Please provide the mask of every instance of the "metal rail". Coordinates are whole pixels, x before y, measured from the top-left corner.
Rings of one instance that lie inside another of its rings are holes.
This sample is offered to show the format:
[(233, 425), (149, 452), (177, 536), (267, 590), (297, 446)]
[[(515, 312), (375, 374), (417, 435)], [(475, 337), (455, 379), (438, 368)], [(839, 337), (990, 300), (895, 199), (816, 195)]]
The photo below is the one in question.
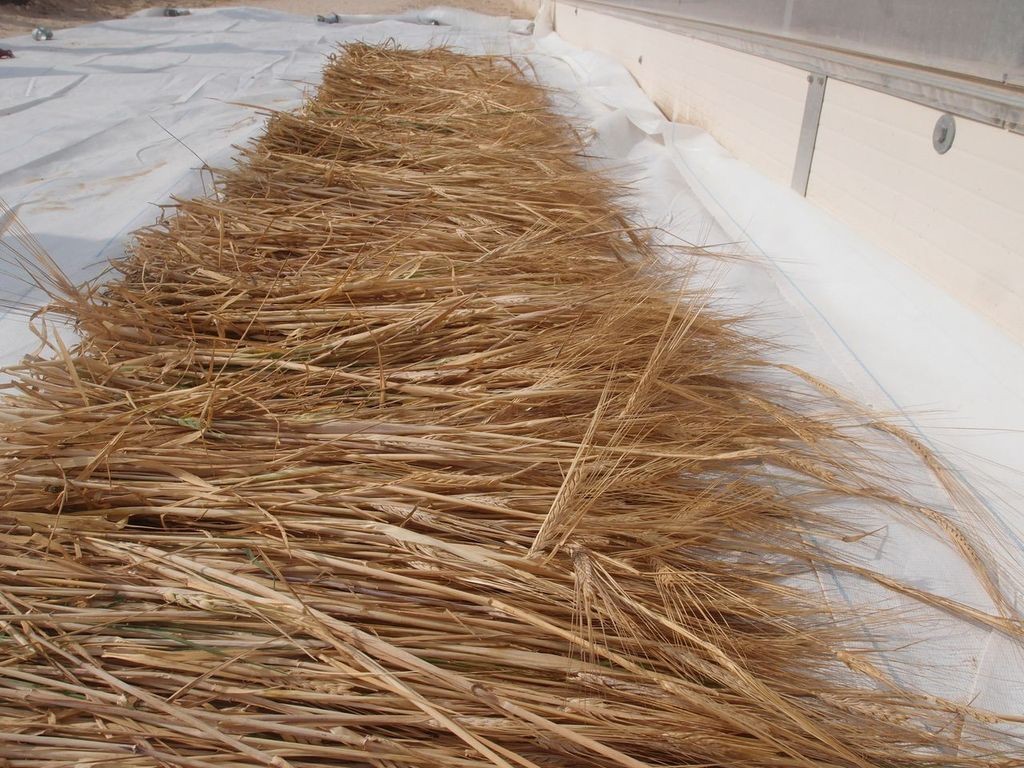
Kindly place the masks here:
[[(566, 4), (661, 28), (789, 65), (815, 75), (834, 78), (1018, 133), (1024, 133), (1024, 1), (1011, 0), (976, 0), (970, 3), (944, 0), (864, 0), (854, 3), (830, 0), (573, 0)], [(979, 13), (990, 15), (978, 20)]]

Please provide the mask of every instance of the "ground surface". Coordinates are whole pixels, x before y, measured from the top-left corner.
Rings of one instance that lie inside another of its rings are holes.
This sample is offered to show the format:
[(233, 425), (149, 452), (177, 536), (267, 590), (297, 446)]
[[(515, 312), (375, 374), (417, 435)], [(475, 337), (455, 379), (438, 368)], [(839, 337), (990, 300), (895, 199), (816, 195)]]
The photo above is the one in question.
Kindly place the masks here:
[(191, 8), (230, 5), (243, 5), (265, 7), (299, 14), (338, 13), (364, 13), (385, 14), (442, 4), (465, 8), (497, 15), (509, 15), (512, 11), (512, 0), (446, 0), (442, 2), (426, 0), (190, 0), (181, 4), (156, 2), (152, 0), (50, 0), (0, 0), (0, 38), (30, 33), (35, 26), (42, 25), (55, 30), (86, 23), (120, 17), (146, 8), (168, 6)]

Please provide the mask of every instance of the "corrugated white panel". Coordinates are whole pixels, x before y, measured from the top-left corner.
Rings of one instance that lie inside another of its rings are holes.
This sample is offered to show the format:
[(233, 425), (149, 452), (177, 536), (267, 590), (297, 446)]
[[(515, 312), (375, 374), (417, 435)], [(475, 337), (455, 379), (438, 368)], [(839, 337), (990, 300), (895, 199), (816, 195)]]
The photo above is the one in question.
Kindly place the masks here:
[(669, 32), (559, 2), (556, 6), (556, 30), (566, 41), (611, 55), (625, 65), (648, 94), (670, 119), (702, 126), (736, 156), (788, 187), (791, 179), (807, 87), (806, 73), (794, 68)]
[(1019, 339), (1024, 337), (1024, 138), (990, 126), (958, 118), (954, 146), (944, 155), (937, 154), (932, 147), (932, 129), (941, 112), (832, 79), (827, 85), (807, 196), (886, 250), (909, 263), (960, 300), (968, 304)]

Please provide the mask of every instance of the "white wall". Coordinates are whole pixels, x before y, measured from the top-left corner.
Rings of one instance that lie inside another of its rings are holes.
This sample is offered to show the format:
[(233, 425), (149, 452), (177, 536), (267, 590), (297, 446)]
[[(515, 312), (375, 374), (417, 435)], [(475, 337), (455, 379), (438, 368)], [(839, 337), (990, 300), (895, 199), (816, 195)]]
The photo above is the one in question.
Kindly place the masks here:
[[(889, 253), (914, 267), (959, 300), (1024, 342), (1024, 136), (958, 117), (955, 143), (944, 156), (933, 151), (931, 136), (939, 111), (830, 78), (827, 84), (808, 187), (807, 197)], [(781, 184), (790, 186), (807, 88), (807, 73), (762, 58), (562, 2), (556, 2), (556, 31), (569, 42), (609, 54), (625, 65), (665, 114), (673, 120), (695, 124), (709, 131), (731, 153)]]
[(941, 156), (932, 149), (932, 128), (942, 112), (835, 80), (828, 81), (808, 189), (809, 198), (1019, 338), (1024, 338), (1024, 136), (958, 117), (953, 147)]
[(672, 120), (696, 124), (710, 131), (723, 146), (770, 177), (786, 185), (790, 183), (807, 88), (806, 73), (790, 67), (661, 30), (559, 2), (556, 6), (555, 25), (559, 34), (571, 43), (610, 54), (623, 63), (666, 115)]

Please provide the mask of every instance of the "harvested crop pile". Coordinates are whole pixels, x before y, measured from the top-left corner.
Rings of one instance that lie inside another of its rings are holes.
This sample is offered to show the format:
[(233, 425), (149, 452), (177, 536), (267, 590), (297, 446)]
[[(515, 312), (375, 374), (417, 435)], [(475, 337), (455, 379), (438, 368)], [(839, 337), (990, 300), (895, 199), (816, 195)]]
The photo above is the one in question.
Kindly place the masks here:
[[(859, 646), (863, 616), (845, 615), (806, 585), (818, 566), (839, 569), (1019, 638), (1021, 628), (984, 554), (941, 513), (912, 504), (875, 477), (842, 420), (813, 415), (847, 406), (765, 363), (761, 347), (678, 282), (615, 201), (613, 185), (579, 161), (580, 140), (511, 61), (353, 44), (328, 64), (320, 92), (297, 114), (277, 114), (211, 196), (181, 203), (172, 217), (141, 234), (112, 281), (77, 290), (42, 256), (34, 274), (55, 297), (49, 313), (72, 319), (82, 339), (73, 350), (49, 335), (50, 353), (20, 365), (4, 407), (0, 489), (0, 751), (9, 766), (597, 766), (1024, 766), (1021, 754), (986, 713), (900, 689)], [(989, 616), (865, 571), (819, 543), (855, 529), (829, 512), (846, 501), (916, 517), (957, 544), (1004, 613)], [(872, 422), (868, 431), (901, 439), (900, 430)]]

